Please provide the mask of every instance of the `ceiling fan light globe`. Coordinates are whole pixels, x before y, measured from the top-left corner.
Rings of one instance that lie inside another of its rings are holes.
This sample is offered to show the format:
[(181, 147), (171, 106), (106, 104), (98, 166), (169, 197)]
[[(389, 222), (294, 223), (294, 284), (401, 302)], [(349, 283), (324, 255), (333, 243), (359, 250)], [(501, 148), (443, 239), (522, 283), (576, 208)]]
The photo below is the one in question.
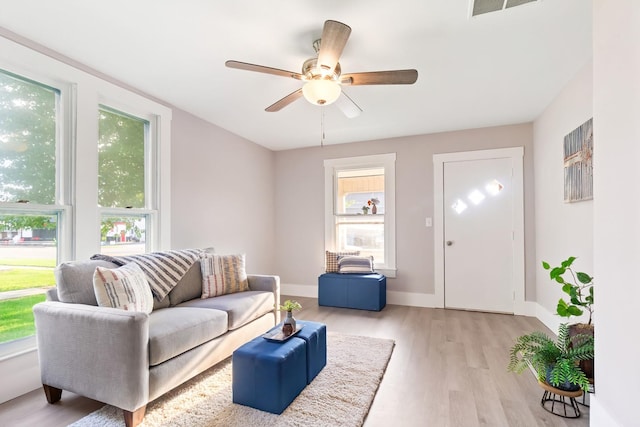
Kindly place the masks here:
[(336, 81), (324, 79), (309, 80), (303, 87), (302, 90), (303, 95), (308, 102), (315, 105), (327, 105), (331, 104), (337, 100), (341, 93), (341, 87)]

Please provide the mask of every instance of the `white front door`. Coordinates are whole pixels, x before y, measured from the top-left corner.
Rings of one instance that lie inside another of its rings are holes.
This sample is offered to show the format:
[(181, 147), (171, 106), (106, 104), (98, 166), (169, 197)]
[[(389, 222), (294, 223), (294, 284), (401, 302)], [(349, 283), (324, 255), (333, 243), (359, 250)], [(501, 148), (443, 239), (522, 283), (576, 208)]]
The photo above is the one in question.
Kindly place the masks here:
[(495, 312), (514, 313), (514, 204), (513, 161), (510, 157), (444, 162), (443, 170), (444, 303), (445, 307)]

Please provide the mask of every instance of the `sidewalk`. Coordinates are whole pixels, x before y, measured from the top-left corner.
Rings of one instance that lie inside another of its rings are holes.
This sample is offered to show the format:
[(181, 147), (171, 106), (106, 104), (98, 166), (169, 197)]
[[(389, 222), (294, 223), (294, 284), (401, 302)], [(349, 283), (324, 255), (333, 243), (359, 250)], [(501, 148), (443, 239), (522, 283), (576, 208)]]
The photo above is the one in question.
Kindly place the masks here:
[(46, 293), (48, 289), (53, 287), (47, 287), (45, 288), (34, 288), (19, 290), (0, 292), (0, 301), (3, 300), (11, 299), (40, 294)]

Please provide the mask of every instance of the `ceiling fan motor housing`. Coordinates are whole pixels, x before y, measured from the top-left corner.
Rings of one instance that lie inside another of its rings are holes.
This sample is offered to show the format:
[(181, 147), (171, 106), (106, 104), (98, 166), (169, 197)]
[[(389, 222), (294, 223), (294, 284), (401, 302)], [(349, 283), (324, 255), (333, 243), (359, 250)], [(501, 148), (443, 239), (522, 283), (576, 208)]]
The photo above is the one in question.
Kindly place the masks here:
[(317, 65), (318, 58), (314, 57), (306, 60), (303, 64), (302, 69), (302, 73), (308, 80), (325, 79), (336, 81), (338, 80), (341, 74), (341, 67), (338, 62), (331, 73), (329, 70)]

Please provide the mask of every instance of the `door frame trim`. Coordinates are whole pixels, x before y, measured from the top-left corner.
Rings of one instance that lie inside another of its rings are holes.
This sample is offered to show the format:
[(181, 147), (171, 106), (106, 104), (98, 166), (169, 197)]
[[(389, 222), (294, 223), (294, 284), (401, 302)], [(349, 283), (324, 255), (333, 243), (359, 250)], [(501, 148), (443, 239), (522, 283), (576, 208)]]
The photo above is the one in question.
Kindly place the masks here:
[(527, 312), (525, 301), (524, 238), (524, 192), (523, 165), (524, 147), (513, 147), (509, 148), (438, 154), (433, 154), (434, 176), (434, 268), (435, 302), (437, 307), (444, 308), (445, 301), (444, 274), (444, 164), (448, 162), (505, 158), (511, 158), (513, 166), (513, 181), (514, 185), (513, 198), (513, 222), (514, 226), (513, 255), (514, 314), (523, 314)]

